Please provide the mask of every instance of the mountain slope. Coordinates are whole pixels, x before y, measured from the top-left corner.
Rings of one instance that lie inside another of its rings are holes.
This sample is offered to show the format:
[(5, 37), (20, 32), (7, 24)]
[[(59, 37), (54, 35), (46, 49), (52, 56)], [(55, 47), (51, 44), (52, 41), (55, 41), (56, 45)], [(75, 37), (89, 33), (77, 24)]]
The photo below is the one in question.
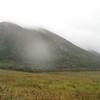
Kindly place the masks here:
[(34, 29), (32, 30), (23, 28), (15, 24), (5, 22), (1, 22), (3, 23), (0, 23), (0, 68), (16, 70), (29, 71), (35, 72), (36, 71), (70, 71), (91, 70), (100, 70), (100, 56), (95, 55), (91, 53), (76, 46), (70, 42), (59, 36), (45, 29)]

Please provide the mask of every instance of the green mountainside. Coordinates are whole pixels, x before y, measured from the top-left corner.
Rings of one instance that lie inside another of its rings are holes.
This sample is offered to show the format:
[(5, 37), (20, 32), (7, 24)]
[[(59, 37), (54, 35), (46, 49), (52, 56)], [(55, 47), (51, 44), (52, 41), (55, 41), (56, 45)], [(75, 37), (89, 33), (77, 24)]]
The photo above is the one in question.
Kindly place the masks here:
[(0, 22), (0, 68), (5, 69), (17, 70), (24, 71), (36, 72), (49, 71), (77, 71), (92, 70), (90, 71), (96, 70), (100, 70), (100, 56), (96, 55), (81, 48), (76, 46), (70, 42), (59, 36), (45, 29), (29, 29), (23, 28), (15, 24), (10, 23), (6, 22), (2, 22), (1, 24)]

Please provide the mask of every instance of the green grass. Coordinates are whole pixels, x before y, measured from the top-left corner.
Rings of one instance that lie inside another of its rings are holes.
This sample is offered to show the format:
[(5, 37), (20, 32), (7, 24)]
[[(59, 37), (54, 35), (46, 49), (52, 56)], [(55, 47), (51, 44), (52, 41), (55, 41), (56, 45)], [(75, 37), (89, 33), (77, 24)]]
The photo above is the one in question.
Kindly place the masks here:
[(14, 71), (2, 70), (0, 70), (0, 100), (100, 100), (100, 71), (94, 72), (66, 72), (48, 73), (31, 73)]

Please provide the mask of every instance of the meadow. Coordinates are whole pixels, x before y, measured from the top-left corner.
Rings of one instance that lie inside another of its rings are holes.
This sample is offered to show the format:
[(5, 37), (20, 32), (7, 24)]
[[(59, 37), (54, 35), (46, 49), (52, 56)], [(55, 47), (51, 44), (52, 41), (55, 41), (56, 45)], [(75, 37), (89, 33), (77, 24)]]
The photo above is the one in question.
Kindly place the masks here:
[(100, 71), (90, 72), (62, 72), (44, 73), (32, 73), (15, 71), (5, 70), (0, 70), (0, 100), (100, 100)]

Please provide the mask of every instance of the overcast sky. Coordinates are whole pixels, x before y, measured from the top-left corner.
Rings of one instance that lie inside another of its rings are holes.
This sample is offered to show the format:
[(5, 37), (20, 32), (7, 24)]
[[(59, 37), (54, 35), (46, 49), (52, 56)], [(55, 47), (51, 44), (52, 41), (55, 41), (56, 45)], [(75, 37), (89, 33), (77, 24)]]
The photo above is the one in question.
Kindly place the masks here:
[(97, 51), (100, 52), (100, 0), (0, 0), (0, 22), (5, 21), (7, 21), (15, 23), (20, 25), (24, 27), (43, 27), (48, 29), (63, 37), (77, 45), (85, 49), (92, 49)]

